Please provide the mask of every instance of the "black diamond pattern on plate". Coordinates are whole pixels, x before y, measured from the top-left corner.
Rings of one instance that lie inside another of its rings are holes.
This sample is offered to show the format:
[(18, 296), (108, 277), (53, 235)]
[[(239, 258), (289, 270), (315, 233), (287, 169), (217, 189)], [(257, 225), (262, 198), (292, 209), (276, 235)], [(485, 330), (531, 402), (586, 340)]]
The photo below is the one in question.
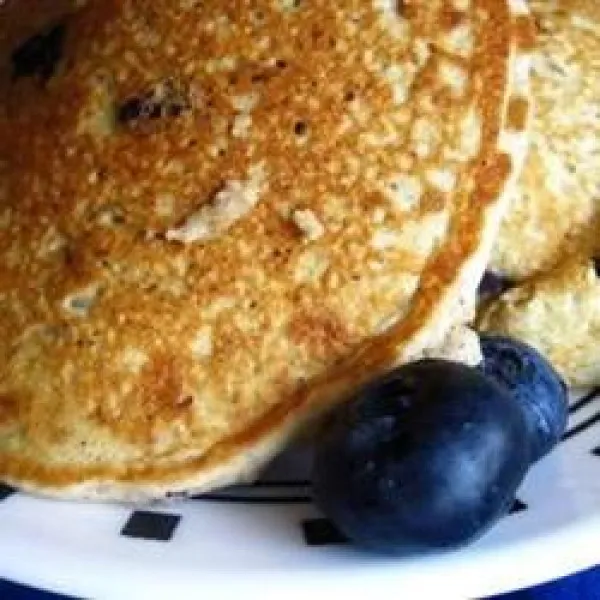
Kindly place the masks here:
[(519, 513), (527, 509), (527, 505), (525, 503), (518, 499), (516, 499), (510, 511), (509, 510), (509, 514), (514, 514)]
[(302, 526), (305, 542), (308, 546), (321, 546), (343, 544), (348, 543), (347, 537), (339, 531), (333, 523), (327, 519), (323, 518), (302, 521)]
[[(570, 439), (583, 433), (596, 425), (600, 424), (600, 410), (596, 410), (594, 413), (576, 425), (570, 428), (563, 436), (563, 441)], [(596, 388), (578, 400), (571, 406), (569, 411), (571, 415), (590, 405), (594, 402), (600, 399), (600, 388)]]
[(4, 484), (0, 484), (0, 501), (4, 500), (10, 496), (15, 493), (15, 490), (11, 487)]
[(596, 388), (583, 396), (573, 403), (569, 408), (569, 413), (573, 415), (590, 404), (595, 400), (600, 397), (600, 388)]
[(121, 535), (127, 537), (165, 542), (170, 541), (181, 518), (181, 515), (146, 511), (134, 511), (121, 531)]
[(600, 424), (600, 410), (577, 425), (568, 430), (564, 435), (562, 439), (565, 441), (583, 433), (596, 425)]
[(213, 492), (192, 496), (192, 499), (200, 501), (225, 502), (244, 504), (308, 504), (312, 502), (312, 498), (310, 490), (310, 482), (306, 480), (291, 480), (287, 481), (259, 481), (249, 485), (234, 486)]

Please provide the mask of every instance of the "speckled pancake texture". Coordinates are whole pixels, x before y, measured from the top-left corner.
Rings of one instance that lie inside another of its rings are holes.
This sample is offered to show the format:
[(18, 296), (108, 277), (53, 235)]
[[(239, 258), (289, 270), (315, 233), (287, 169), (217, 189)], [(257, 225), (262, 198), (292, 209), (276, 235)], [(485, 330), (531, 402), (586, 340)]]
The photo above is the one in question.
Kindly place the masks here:
[[(92, 1), (12, 45), (5, 57), (0, 99), (0, 480), (45, 494), (100, 498), (158, 497), (173, 492), (200, 491), (251, 477), (303, 423), (331, 406), (368, 378), (447, 343), (451, 328), (466, 319), (505, 204), (505, 192), (524, 155), (528, 109), (528, 58), (533, 36), (524, 6), (507, 0), (339, 1), (104, 0)], [(30, 16), (10, 3), (0, 8), (0, 30), (17, 32)]]

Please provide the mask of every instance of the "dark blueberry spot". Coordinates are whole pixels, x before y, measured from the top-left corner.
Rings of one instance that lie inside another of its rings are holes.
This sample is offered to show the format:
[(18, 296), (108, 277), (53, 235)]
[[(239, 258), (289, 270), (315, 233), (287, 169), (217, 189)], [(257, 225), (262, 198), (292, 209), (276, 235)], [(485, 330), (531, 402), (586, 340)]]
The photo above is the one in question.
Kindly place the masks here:
[(348, 90), (350, 91), (347, 91), (344, 97), (344, 99), (346, 102), (350, 102), (354, 101), (356, 97), (356, 93), (352, 90)]
[(485, 300), (498, 297), (508, 290), (515, 286), (515, 282), (509, 278), (499, 274), (490, 271), (486, 271), (483, 277), (478, 290), (479, 298), (481, 300)]
[(598, 257), (596, 257), (592, 258), (592, 260), (595, 272), (596, 272), (597, 277), (600, 277), (600, 256)]
[(288, 67), (288, 65), (287, 61), (281, 59), (277, 59), (275, 65), (276, 63), (276, 67), (280, 69), (284, 69)]
[(516, 499), (513, 504), (512, 508), (510, 510), (510, 514), (515, 514), (521, 512), (522, 512), (527, 509), (527, 505), (525, 503), (518, 499)]
[(143, 101), (138, 98), (131, 98), (123, 103), (118, 110), (117, 117), (118, 121), (124, 123), (132, 121), (138, 119), (142, 113), (143, 107)]
[(141, 120), (155, 120), (164, 117), (175, 117), (180, 116), (184, 109), (181, 104), (157, 101), (151, 97), (141, 99), (135, 97), (127, 100), (119, 107), (117, 115), (118, 121), (125, 124)]
[(59, 24), (45, 32), (35, 35), (27, 40), (12, 53), (11, 58), (13, 79), (35, 76), (46, 82), (54, 73), (58, 62), (61, 58), (66, 30), (65, 24)]
[(592, 454), (595, 456), (600, 457), (600, 446), (592, 450)]
[(294, 133), (299, 136), (302, 136), (306, 134), (308, 129), (307, 123), (303, 121), (299, 121), (295, 123), (294, 128)]
[(167, 117), (179, 117), (184, 111), (190, 107), (188, 99), (179, 91), (175, 89), (170, 85), (166, 85), (166, 89), (159, 94), (155, 91), (151, 91), (141, 96), (134, 96), (127, 99), (117, 108), (117, 121), (123, 124), (134, 124), (140, 121), (155, 120)]
[(177, 526), (181, 518), (179, 515), (145, 511), (135, 511), (131, 516), (121, 531), (121, 535), (128, 537), (159, 541), (169, 541), (172, 537)]

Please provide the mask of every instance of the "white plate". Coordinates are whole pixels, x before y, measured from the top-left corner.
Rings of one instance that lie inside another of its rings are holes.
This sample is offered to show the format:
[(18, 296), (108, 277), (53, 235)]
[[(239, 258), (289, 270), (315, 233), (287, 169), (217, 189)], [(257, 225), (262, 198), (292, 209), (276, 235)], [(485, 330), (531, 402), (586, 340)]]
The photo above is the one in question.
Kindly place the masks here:
[[(188, 499), (138, 508), (139, 514), (129, 506), (83, 504), (40, 500), (13, 492), (0, 502), (0, 577), (39, 587), (85, 597), (148, 598), (277, 598), (327, 598), (346, 600), (372, 597), (439, 598), (442, 590), (445, 600), (479, 597), (534, 585), (600, 563), (600, 393), (576, 404), (569, 425), (572, 435), (532, 470), (519, 493), (522, 509), (506, 517), (487, 536), (465, 550), (434, 556), (398, 560), (369, 556), (341, 543), (309, 544), (306, 539), (307, 521), (314, 538), (329, 534), (314, 506), (307, 499), (307, 452), (296, 450), (281, 458), (264, 478), (270, 483), (228, 491), (212, 500)], [(130, 536), (158, 534), (172, 535), (167, 542)], [(159, 531), (135, 531), (140, 522)]]

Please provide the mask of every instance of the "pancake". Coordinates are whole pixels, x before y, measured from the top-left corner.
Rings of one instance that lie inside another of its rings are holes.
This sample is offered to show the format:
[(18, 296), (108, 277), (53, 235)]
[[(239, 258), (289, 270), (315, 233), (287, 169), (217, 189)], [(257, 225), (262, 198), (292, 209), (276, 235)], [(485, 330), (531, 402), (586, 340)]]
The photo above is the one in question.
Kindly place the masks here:
[[(293, 2), (252, 0), (245, 3), (181, 0), (94, 0), (64, 21), (57, 21), (11, 50), (0, 91), (0, 480), (34, 492), (64, 497), (134, 499), (203, 491), (250, 478), (304, 425), (345, 398), (357, 386), (398, 364), (437, 351), (454, 353), (457, 327), (470, 318), (476, 290), (513, 182), (526, 151), (529, 53), (534, 39), (524, 5), (506, 0)], [(17, 12), (1, 26), (27, 16)]]
[(504, 222), (492, 256), (491, 269), (506, 276), (519, 280), (540, 272), (548, 272), (568, 254), (582, 254), (580, 240), (585, 238), (589, 225), (600, 210), (600, 3), (588, 0), (531, 0), (530, 6), (537, 25), (537, 44), (532, 67), (532, 91), (535, 107), (532, 123), (531, 146), (511, 207)]
[(565, 380), (576, 386), (600, 386), (600, 276), (597, 262), (600, 252), (600, 3), (581, 0), (563, 0), (551, 2), (536, 0), (530, 3), (537, 24), (538, 46), (534, 54), (532, 73), (532, 91), (536, 107), (532, 121), (531, 145), (510, 210), (505, 218), (491, 261), (491, 268), (502, 276), (509, 285), (521, 281), (520, 285), (483, 306), (479, 320), (481, 329), (509, 334), (524, 339), (550, 358)]
[(600, 266), (592, 260), (574, 256), (551, 272), (538, 277), (508, 292), (486, 309), (481, 316), (481, 329), (504, 333), (530, 343), (546, 356), (569, 384), (576, 387), (591, 387), (600, 385)]

